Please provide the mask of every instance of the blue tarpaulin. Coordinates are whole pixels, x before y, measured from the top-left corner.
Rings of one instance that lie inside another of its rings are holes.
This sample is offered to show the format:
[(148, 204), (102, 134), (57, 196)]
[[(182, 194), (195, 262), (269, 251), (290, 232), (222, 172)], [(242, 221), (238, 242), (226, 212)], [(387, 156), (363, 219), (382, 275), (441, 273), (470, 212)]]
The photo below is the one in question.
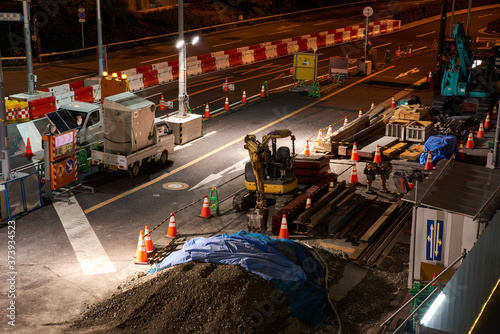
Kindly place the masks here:
[(428, 151), (431, 151), (432, 159), (433, 164), (436, 165), (439, 160), (445, 159), (449, 159), (454, 154), (458, 151), (457, 144), (457, 138), (454, 136), (437, 135), (435, 136), (430, 136), (427, 140), (424, 145), (424, 151), (420, 157), (420, 163), (425, 165), (428, 155)]
[(315, 328), (318, 324), (326, 324), (326, 320), (333, 312), (327, 299), (328, 291), (316, 285), (315, 280), (324, 275), (324, 269), (305, 246), (299, 243), (290, 240), (280, 239), (272, 239), (266, 235), (240, 231), (231, 235), (219, 235), (207, 238), (200, 237), (192, 239), (185, 243), (182, 249), (172, 254), (160, 263), (157, 268), (150, 271), (151, 272), (195, 260), (209, 263), (230, 264), (243, 266), (249, 271), (270, 281), (284, 292), (290, 304), (291, 314), (304, 323)]

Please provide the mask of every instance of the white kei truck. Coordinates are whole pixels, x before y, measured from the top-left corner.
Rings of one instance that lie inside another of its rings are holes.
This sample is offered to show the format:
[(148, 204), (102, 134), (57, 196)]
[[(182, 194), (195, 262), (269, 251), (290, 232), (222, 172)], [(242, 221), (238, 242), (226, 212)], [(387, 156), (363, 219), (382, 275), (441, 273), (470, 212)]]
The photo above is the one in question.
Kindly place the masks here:
[(98, 165), (100, 171), (112, 171), (121, 170), (128, 171), (131, 177), (138, 177), (142, 163), (155, 161), (166, 165), (169, 155), (174, 151), (174, 137), (173, 132), (165, 121), (155, 118), (155, 104), (130, 92), (126, 92), (107, 97), (103, 100), (103, 120), (104, 142), (102, 150), (91, 150), (91, 160), (93, 165)]

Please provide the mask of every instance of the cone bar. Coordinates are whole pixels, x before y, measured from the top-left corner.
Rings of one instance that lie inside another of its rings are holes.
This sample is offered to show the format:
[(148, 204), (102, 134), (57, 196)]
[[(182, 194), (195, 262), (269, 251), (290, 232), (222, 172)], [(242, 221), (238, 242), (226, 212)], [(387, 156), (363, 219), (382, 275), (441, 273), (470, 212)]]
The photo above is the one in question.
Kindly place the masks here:
[(359, 158), (357, 150), (357, 146), (356, 142), (354, 142), (351, 156), (351, 160), (354, 161), (359, 161)]
[(287, 224), (286, 216), (284, 213), (283, 215), (280, 229), (279, 238), (282, 239), (289, 239), (289, 234)]
[(356, 163), (354, 163), (353, 166), (352, 171), (350, 177), (350, 181), (348, 181), (352, 184), (359, 183), (357, 175)]

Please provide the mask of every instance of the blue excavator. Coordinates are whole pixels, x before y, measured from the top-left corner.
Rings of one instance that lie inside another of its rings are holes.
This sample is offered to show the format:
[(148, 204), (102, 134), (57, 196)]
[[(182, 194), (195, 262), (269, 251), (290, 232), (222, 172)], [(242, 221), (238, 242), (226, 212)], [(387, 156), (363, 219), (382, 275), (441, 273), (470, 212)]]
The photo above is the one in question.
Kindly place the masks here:
[(495, 66), (495, 58), (494, 54), (486, 52), (472, 52), (470, 46), (470, 37), (465, 34), (462, 23), (457, 23), (454, 27), (452, 38), (445, 40), (444, 54), (440, 56), (438, 63), (438, 70), (441, 71), (442, 76), (440, 95), (436, 94), (434, 99), (433, 108), (436, 114), (455, 116), (456, 115), (474, 115), (479, 118), (483, 118), (493, 107), (498, 99), (497, 96), (497, 86), (498, 76)]

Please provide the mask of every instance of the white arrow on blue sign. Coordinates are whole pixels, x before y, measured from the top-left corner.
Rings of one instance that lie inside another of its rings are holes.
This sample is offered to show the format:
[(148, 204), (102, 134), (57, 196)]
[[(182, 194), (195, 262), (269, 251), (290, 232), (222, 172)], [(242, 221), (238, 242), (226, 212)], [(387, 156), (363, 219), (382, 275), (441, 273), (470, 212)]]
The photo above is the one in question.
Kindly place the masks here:
[(23, 15), (19, 13), (0, 13), (0, 21), (22, 21), (23, 19)]

